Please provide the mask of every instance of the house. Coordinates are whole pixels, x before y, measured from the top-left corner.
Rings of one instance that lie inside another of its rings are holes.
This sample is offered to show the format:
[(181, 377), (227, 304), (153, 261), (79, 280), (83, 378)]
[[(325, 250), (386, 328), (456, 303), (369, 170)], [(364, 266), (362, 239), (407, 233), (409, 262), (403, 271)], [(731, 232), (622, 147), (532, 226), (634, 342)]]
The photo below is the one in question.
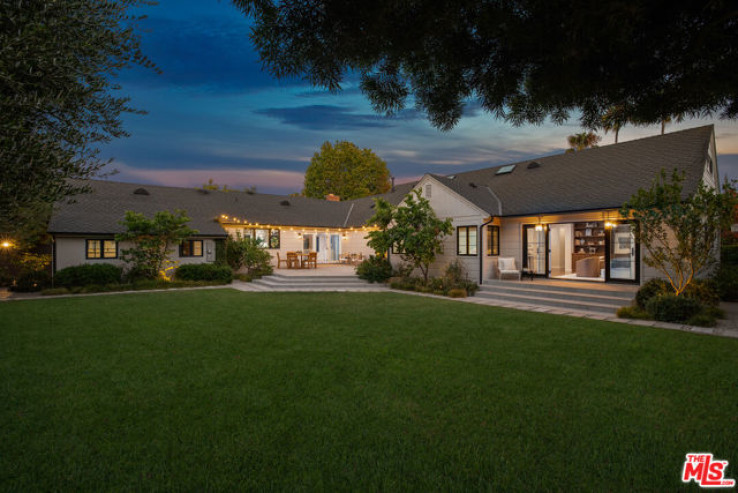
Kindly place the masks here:
[[(438, 275), (449, 262), (461, 260), (471, 278), (481, 280), (496, 277), (499, 258), (514, 257), (517, 266), (534, 275), (556, 279), (640, 283), (660, 275), (643, 263), (643, 254), (632, 232), (633, 225), (619, 215), (619, 209), (638, 189), (649, 187), (662, 169), (685, 173), (684, 193), (692, 193), (701, 181), (718, 188), (719, 182), (713, 126), (704, 126), (674, 133), (446, 176), (427, 174), (416, 183), (402, 185), (384, 198), (397, 205), (412, 188), (419, 189), (440, 218), (451, 218), (455, 234), (445, 238), (444, 252), (431, 267), (431, 275)], [(184, 244), (175, 259), (184, 262), (215, 261), (215, 241), (230, 235), (259, 236), (274, 254), (295, 250), (318, 251), (320, 262), (336, 262), (344, 252), (370, 254), (365, 238), (374, 200), (369, 198), (340, 202), (273, 195), (219, 192), (97, 181), (92, 182), (93, 193), (78, 197), (75, 204), (59, 204), (48, 228), (55, 238), (55, 268), (95, 261), (116, 261), (120, 246), (114, 244), (113, 234), (123, 231), (118, 223), (127, 209), (151, 215), (158, 210), (184, 209), (192, 219), (191, 226), (200, 232)], [(392, 252), (389, 257), (395, 265), (402, 260)]]

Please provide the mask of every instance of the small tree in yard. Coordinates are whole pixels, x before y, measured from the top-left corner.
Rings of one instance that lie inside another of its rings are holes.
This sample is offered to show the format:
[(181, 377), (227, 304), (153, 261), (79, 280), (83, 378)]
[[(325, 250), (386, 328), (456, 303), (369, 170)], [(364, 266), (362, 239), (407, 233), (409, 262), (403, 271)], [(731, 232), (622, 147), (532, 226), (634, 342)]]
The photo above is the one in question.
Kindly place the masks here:
[(164, 211), (157, 212), (152, 219), (148, 219), (142, 214), (131, 211), (126, 211), (125, 219), (119, 223), (126, 227), (126, 233), (116, 235), (115, 240), (133, 242), (133, 247), (121, 251), (121, 259), (128, 263), (132, 264), (129, 275), (133, 277), (141, 277), (149, 279), (155, 279), (163, 274), (169, 256), (173, 251), (173, 247), (199, 231), (187, 227), (187, 223), (191, 220), (182, 209), (174, 212)]
[(443, 252), (443, 237), (452, 233), (451, 219), (441, 220), (436, 216), (427, 199), (423, 198), (419, 190), (413, 192), (407, 195), (402, 206), (394, 207), (385, 200), (380, 198), (375, 200), (375, 215), (368, 220), (368, 224), (376, 226), (380, 229), (368, 233), (368, 245), (376, 251), (378, 255), (383, 255), (392, 247), (401, 252), (399, 257), (421, 271), (427, 284), (429, 267), (435, 260), (436, 255)]
[(235, 272), (246, 266), (248, 275), (267, 275), (272, 273), (271, 256), (264, 246), (260, 239), (247, 237), (243, 238), (239, 237), (235, 239), (229, 237), (226, 249), (226, 256), (228, 264)]
[(662, 171), (649, 190), (640, 189), (619, 211), (624, 218), (632, 217), (640, 226), (633, 229), (636, 238), (647, 252), (644, 262), (665, 275), (677, 296), (683, 292), (696, 276), (711, 266), (715, 260), (720, 234), (730, 224), (736, 201), (732, 183), (725, 181), (723, 194), (701, 183), (694, 194), (684, 197), (682, 192), (684, 176), (675, 171), (668, 183), (666, 171)]

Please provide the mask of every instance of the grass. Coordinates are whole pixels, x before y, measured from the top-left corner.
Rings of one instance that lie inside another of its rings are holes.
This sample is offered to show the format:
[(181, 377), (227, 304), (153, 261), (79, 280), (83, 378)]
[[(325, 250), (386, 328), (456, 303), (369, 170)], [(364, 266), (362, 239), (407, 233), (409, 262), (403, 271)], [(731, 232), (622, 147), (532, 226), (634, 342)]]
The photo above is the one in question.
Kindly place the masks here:
[(0, 304), (0, 491), (69, 490), (288, 490), (435, 491), (439, 490), (560, 491), (671, 491), (683, 489), (680, 474), (686, 452), (712, 452), (717, 458), (730, 461), (727, 477), (738, 477), (738, 340), (494, 308), (390, 293), (243, 293), (227, 289), (38, 300)]

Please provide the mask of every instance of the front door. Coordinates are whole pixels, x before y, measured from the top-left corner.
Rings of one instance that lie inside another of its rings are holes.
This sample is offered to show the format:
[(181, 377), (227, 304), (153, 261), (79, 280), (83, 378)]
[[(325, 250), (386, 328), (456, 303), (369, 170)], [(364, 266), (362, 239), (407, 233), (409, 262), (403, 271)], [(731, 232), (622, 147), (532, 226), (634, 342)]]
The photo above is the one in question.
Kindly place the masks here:
[(534, 274), (539, 275), (546, 276), (548, 272), (547, 265), (548, 250), (547, 229), (544, 225), (541, 229), (537, 230), (535, 225), (525, 225), (523, 231), (523, 267)]

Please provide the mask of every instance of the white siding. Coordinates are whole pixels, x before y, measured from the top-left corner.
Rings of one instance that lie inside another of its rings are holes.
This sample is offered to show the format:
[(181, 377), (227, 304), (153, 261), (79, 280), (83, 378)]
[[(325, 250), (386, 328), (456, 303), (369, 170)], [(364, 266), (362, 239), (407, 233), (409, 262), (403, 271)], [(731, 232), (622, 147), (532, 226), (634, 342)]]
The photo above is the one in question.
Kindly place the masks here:
[[(119, 259), (86, 259), (86, 239), (111, 239), (111, 236), (91, 236), (81, 237), (55, 237), (55, 265), (57, 271), (66, 267), (85, 264), (92, 264), (107, 263), (125, 267), (126, 263)], [(206, 263), (208, 256), (208, 250), (212, 252), (212, 258), (215, 259), (215, 243), (213, 239), (203, 239), (203, 257), (180, 257), (178, 245), (174, 246), (174, 251), (170, 257), (170, 259), (177, 262), (181, 265), (187, 264)], [(118, 254), (120, 255), (123, 249), (130, 248), (131, 244), (128, 242), (120, 242), (118, 245)]]

